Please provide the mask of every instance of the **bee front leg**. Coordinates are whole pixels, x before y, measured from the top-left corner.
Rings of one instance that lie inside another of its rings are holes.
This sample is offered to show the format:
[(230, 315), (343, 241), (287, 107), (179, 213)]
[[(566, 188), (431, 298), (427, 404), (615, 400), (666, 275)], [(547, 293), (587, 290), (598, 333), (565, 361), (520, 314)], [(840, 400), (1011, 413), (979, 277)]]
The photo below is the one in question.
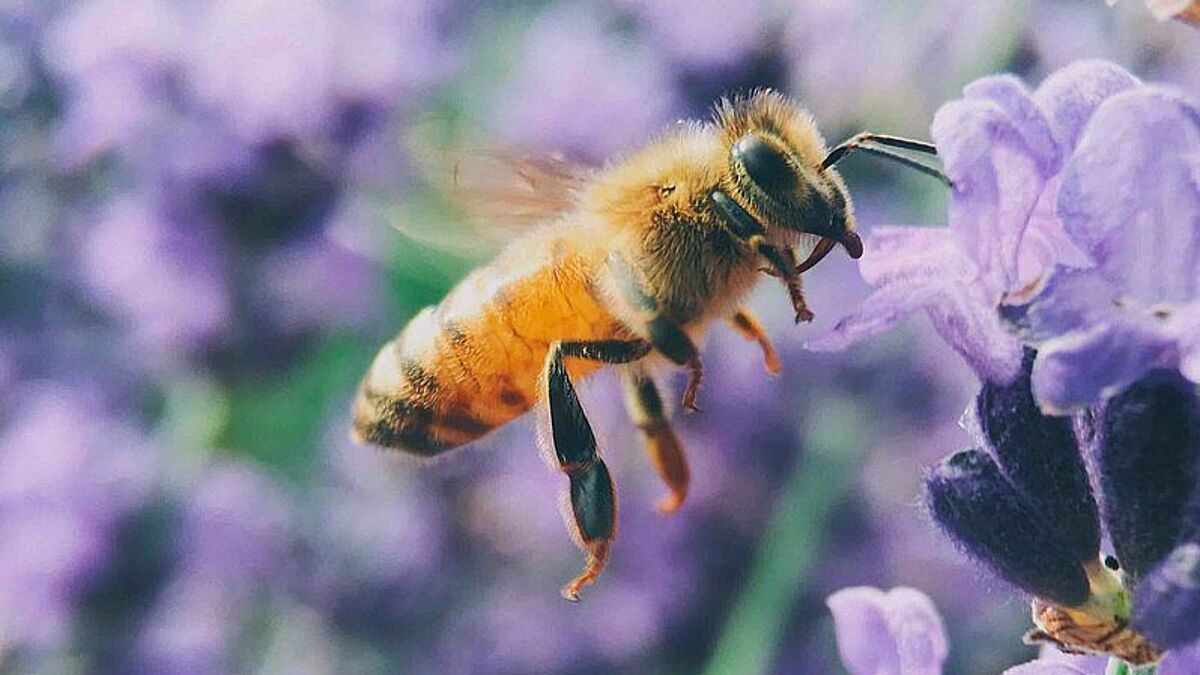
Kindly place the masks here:
[(583, 571), (562, 588), (562, 594), (567, 600), (578, 601), (581, 589), (594, 581), (607, 564), (611, 543), (615, 535), (617, 514), (615, 492), (609, 471), (598, 453), (596, 439), (584, 412), (563, 361), (566, 356), (613, 363), (627, 363), (641, 358), (649, 352), (650, 345), (640, 340), (625, 341), (613, 340), (590, 342), (557, 342), (550, 349), (545, 367), (545, 393), (549, 414), (549, 437), (559, 468), (568, 475), (570, 511), (567, 515), (568, 525), (588, 558)]
[(782, 369), (781, 362), (773, 345), (760, 322), (748, 310), (740, 309), (728, 320), (733, 328), (746, 339), (756, 341), (762, 350), (765, 366), (768, 373), (774, 375), (778, 374)]
[(782, 280), (787, 290), (794, 310), (796, 323), (811, 322), (815, 315), (808, 306), (803, 291), (801, 275), (797, 270), (799, 265), (792, 250), (788, 248), (781, 248), (766, 243), (762, 236), (753, 236), (747, 242), (752, 248), (766, 259), (771, 266), (763, 271)]
[(632, 420), (642, 433), (647, 453), (656, 471), (670, 489), (670, 494), (658, 502), (657, 509), (664, 514), (674, 513), (683, 503), (688, 490), (689, 480), (688, 465), (681, 446), (666, 417), (663, 403), (653, 379), (647, 374), (639, 370), (629, 374), (625, 379), (626, 406)]

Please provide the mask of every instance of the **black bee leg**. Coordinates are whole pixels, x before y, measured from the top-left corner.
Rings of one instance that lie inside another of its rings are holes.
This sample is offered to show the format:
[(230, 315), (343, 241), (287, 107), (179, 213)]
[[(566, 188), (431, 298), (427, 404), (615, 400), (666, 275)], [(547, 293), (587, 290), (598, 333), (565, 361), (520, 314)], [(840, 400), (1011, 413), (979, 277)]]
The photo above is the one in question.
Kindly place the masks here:
[(688, 490), (689, 478), (688, 465), (681, 446), (666, 417), (662, 400), (653, 379), (647, 373), (634, 371), (625, 378), (625, 392), (626, 406), (632, 420), (642, 433), (647, 453), (656, 471), (670, 490), (670, 494), (658, 502), (657, 509), (664, 514), (674, 513), (683, 503)]
[(699, 409), (695, 403), (700, 385), (703, 379), (703, 367), (696, 345), (678, 323), (668, 317), (660, 315), (650, 320), (647, 326), (650, 343), (673, 363), (686, 366), (689, 370), (689, 379), (682, 398), (682, 407), (698, 413)]
[(739, 309), (728, 321), (731, 326), (746, 339), (756, 341), (762, 350), (764, 361), (767, 372), (774, 375), (782, 371), (782, 364), (773, 345), (760, 322), (748, 310)]
[(588, 558), (583, 571), (562, 588), (562, 594), (567, 600), (577, 601), (582, 588), (594, 581), (605, 567), (616, 528), (616, 497), (609, 471), (598, 453), (595, 436), (583, 410), (564, 362), (564, 356), (614, 363), (626, 363), (642, 358), (650, 351), (650, 344), (640, 340), (625, 341), (613, 340), (590, 342), (560, 342), (553, 345), (548, 355), (545, 370), (545, 388), (549, 414), (549, 437), (559, 468), (568, 475), (570, 511), (566, 523)]
[(613, 254), (609, 259), (607, 272), (621, 301), (638, 315), (637, 321), (629, 322), (634, 330), (645, 337), (655, 349), (675, 364), (688, 367), (690, 375), (683, 397), (682, 406), (692, 411), (698, 411), (695, 401), (703, 378), (703, 367), (697, 347), (680, 323), (663, 313), (656, 299), (649, 293), (628, 261), (618, 254)]

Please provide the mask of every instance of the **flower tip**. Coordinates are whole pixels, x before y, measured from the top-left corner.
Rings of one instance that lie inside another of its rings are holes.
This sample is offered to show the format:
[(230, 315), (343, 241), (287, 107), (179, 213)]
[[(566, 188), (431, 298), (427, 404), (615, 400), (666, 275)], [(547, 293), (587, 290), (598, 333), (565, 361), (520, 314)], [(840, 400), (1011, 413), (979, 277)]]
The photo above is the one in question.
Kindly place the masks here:
[(1185, 645), (1200, 639), (1200, 543), (1188, 542), (1177, 547), (1139, 583), (1135, 601), (1133, 617), (1133, 626), (1157, 645), (1169, 649)]

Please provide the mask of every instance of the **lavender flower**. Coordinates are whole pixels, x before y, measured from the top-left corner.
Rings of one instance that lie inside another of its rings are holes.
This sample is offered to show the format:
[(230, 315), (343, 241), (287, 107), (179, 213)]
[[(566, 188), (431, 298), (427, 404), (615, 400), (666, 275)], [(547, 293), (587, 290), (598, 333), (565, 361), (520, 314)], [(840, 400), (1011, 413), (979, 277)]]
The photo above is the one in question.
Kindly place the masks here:
[(136, 343), (166, 354), (191, 352), (209, 344), (226, 329), (231, 309), (231, 302), (221, 268), (220, 250), (211, 231), (206, 231), (203, 223), (181, 223), (155, 205), (153, 199), (122, 198), (109, 205), (79, 244), (83, 281), (99, 302), (131, 325), (131, 333)]
[(828, 334), (810, 343), (815, 349), (838, 349), (891, 327), (916, 310), (925, 310), (944, 339), (967, 360), (982, 379), (1005, 384), (1018, 374), (1022, 342), (1040, 349), (1033, 371), (1033, 393), (1044, 410), (1059, 410), (1083, 406), (1114, 394), (1152, 368), (1177, 367), (1193, 381), (1200, 380), (1199, 308), (1200, 266), (1193, 240), (1200, 232), (1200, 196), (1190, 187), (1200, 141), (1200, 112), (1176, 93), (1143, 84), (1113, 64), (1086, 60), (1055, 73), (1031, 95), (1015, 77), (988, 77), (967, 86), (964, 99), (943, 106), (934, 120), (933, 134), (953, 183), (949, 231), (924, 228), (876, 228), (861, 266), (864, 279), (880, 289)]
[(284, 559), (288, 542), (288, 503), (267, 478), (248, 466), (231, 464), (211, 468), (185, 507), (180, 530), (183, 544), (176, 574), (152, 608), (132, 658), (138, 671), (205, 674), (236, 671), (236, 641), (256, 604), (264, 601)]
[(685, 0), (656, 1), (652, 0), (621, 0), (620, 4), (625, 6), (633, 12), (648, 35), (647, 41), (685, 69), (703, 71), (725, 71), (735, 68), (754, 53), (768, 37), (768, 4), (763, 0), (755, 0), (742, 4), (733, 12), (727, 4), (718, 1), (692, 2)]
[(76, 603), (113, 558), (113, 537), (118, 524), (144, 501), (152, 458), (139, 434), (109, 417), (100, 400), (77, 386), (46, 382), (17, 387), (21, 402), (0, 437), (0, 607), (0, 653), (20, 648), (48, 649), (66, 644)]
[(926, 595), (915, 589), (901, 587), (885, 592), (869, 587), (856, 587), (841, 590), (829, 596), (826, 602), (834, 618), (838, 649), (844, 664), (852, 675), (940, 675), (949, 650), (946, 634), (941, 617), (933, 603)]
[[(678, 108), (676, 92), (668, 71), (645, 49), (605, 27), (609, 17), (585, 6), (567, 6), (551, 10), (536, 19), (530, 28), (515, 77), (494, 118), (497, 130), (511, 143), (545, 151), (562, 152), (591, 161), (600, 162), (659, 129)], [(595, 72), (605, 72), (605, 78), (592, 78)]]

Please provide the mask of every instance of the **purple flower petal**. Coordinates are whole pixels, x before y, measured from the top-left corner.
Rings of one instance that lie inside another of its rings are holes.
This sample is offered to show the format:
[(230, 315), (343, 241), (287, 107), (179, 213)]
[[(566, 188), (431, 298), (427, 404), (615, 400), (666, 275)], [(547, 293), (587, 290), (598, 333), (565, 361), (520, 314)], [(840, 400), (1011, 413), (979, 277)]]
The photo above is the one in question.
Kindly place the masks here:
[(1059, 196), (1058, 213), (1070, 237), (1097, 262), (1097, 269), (1128, 299), (1147, 305), (1193, 300), (1200, 294), (1200, 111), (1176, 94), (1145, 86), (1113, 97), (1102, 104), (1089, 122), (1066, 168)]
[(879, 287), (898, 282), (914, 280), (943, 280), (949, 275), (968, 275), (969, 262), (963, 255), (952, 232), (946, 228), (930, 227), (875, 227), (867, 238), (864, 254), (859, 263), (860, 272), (867, 283)]
[(1068, 664), (1057, 662), (1045, 661), (1040, 659), (1006, 669), (1002, 675), (1089, 675), (1085, 671)]
[(1160, 647), (1171, 648), (1186, 645), (1200, 639), (1200, 543), (1188, 542), (1177, 547), (1139, 583), (1134, 605), (1133, 626)]
[(1094, 325), (1099, 322), (1109, 320), (1116, 315), (1118, 297), (1112, 286), (1094, 270), (1075, 270), (1063, 268), (1056, 271), (1032, 300), (1024, 305), (1005, 305), (1000, 308), (1001, 315), (1020, 329), (1023, 338), (1035, 344), (1074, 331), (1081, 326)]
[(950, 207), (949, 219), (966, 255), (978, 265), (981, 281), (988, 293), (990, 306), (998, 304), (1002, 293), (1019, 287), (1018, 254), (1023, 235), (1052, 167), (1039, 163), (1039, 152), (1031, 147), (1022, 129), (999, 103), (988, 99), (973, 98), (954, 101), (938, 110), (931, 129), (947, 174), (954, 182)]
[(948, 286), (940, 301), (927, 307), (928, 314), (940, 336), (964, 358), (981, 379), (1001, 384), (1008, 383), (1019, 374), (1023, 357), (1023, 347), (1007, 330), (993, 306), (986, 304), (979, 295), (981, 289), (977, 286)]
[(948, 652), (948, 644), (941, 618), (931, 600), (922, 592), (909, 588), (897, 588), (886, 593), (871, 587), (855, 587), (841, 590), (828, 597), (827, 603), (833, 615), (839, 652), (846, 667), (854, 675), (939, 675)]
[(885, 615), (890, 631), (896, 642), (899, 656), (901, 675), (940, 675), (949, 651), (948, 641), (941, 617), (930, 598), (914, 588), (899, 587), (890, 590), (886, 597)]
[(881, 288), (869, 296), (825, 333), (807, 342), (806, 348), (816, 351), (839, 351), (868, 337), (890, 330), (914, 312), (925, 309), (942, 337), (959, 352), (981, 378), (999, 382), (1009, 382), (1020, 370), (1023, 349), (1007, 330), (972, 280), (973, 273), (970, 261), (963, 256), (952, 233), (940, 228), (894, 228), (881, 228), (871, 235), (860, 269), (865, 280)]
[(840, 590), (828, 597), (826, 603), (833, 616), (838, 649), (843, 663), (853, 675), (872, 675), (899, 671), (898, 655), (894, 640), (890, 634), (884, 610), (886, 594), (879, 589), (867, 587), (854, 587)]
[(1200, 643), (1171, 650), (1159, 665), (1158, 675), (1200, 675)]
[(1011, 75), (998, 75), (979, 79), (967, 85), (963, 90), (965, 98), (987, 99), (999, 105), (1016, 125), (1029, 148), (1039, 160), (1039, 164), (1047, 174), (1059, 169), (1059, 149), (1045, 117), (1034, 101), (1028, 89), (1020, 79)]
[(1041, 346), (1033, 372), (1033, 390), (1041, 408), (1049, 414), (1056, 414), (1088, 405), (1098, 400), (1110, 397), (1138, 379), (1151, 368), (1175, 367), (1179, 361), (1175, 342), (1164, 331), (1144, 322), (1128, 321), (1112, 321), (1085, 331), (1078, 331), (1047, 341)]
[(1033, 95), (1034, 101), (1044, 113), (1051, 129), (1063, 152), (1068, 152), (1074, 147), (1084, 127), (1097, 107), (1110, 96), (1140, 84), (1138, 79), (1113, 63), (1100, 60), (1085, 60), (1076, 62), (1053, 73), (1041, 84)]
[(843, 350), (867, 338), (890, 330), (913, 313), (934, 302), (942, 295), (942, 289), (932, 284), (897, 284), (875, 291), (865, 299), (849, 314), (841, 318), (826, 332), (806, 342), (805, 347), (810, 350), (827, 352)]
[(1200, 384), (1200, 303), (1194, 303), (1178, 313), (1169, 323), (1170, 329), (1174, 334), (1179, 336), (1178, 345), (1180, 360), (1180, 372), (1191, 381)]

